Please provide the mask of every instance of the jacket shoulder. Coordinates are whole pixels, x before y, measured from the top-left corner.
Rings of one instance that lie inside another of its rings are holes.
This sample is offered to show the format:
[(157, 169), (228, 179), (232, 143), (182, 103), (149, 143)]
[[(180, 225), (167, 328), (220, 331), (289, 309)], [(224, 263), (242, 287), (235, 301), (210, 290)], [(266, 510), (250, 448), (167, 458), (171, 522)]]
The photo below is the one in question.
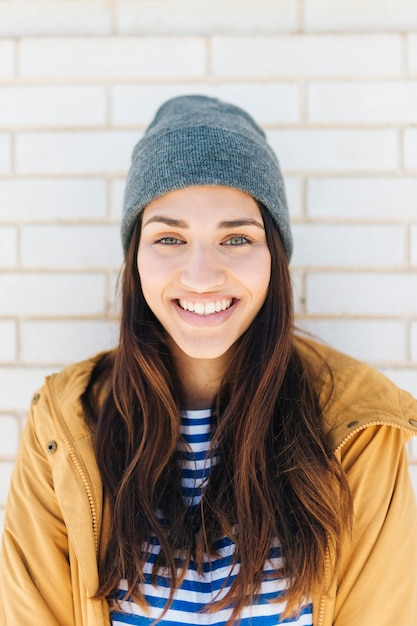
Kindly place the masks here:
[(46, 384), (53, 386), (57, 394), (62, 395), (69, 400), (79, 397), (86, 389), (89, 383), (91, 375), (96, 365), (105, 357), (111, 354), (110, 350), (105, 352), (101, 352), (85, 360), (69, 365), (59, 372), (52, 374), (46, 378)]
[(44, 384), (34, 395), (32, 399), (32, 411), (36, 430), (48, 432), (52, 422), (65, 424), (74, 439), (79, 439), (89, 434), (90, 430), (86, 422), (82, 405), (81, 397), (87, 388), (94, 368), (105, 356), (112, 352), (102, 352), (92, 357), (66, 367), (60, 372), (52, 374), (46, 378)]
[(409, 393), (399, 388), (383, 374), (368, 365), (325, 345), (303, 338), (297, 338), (296, 347), (301, 357), (315, 378), (319, 400), (323, 410), (324, 427), (329, 436), (335, 449), (341, 445), (351, 434), (371, 425), (387, 425), (403, 430), (406, 440), (417, 433), (417, 400)]

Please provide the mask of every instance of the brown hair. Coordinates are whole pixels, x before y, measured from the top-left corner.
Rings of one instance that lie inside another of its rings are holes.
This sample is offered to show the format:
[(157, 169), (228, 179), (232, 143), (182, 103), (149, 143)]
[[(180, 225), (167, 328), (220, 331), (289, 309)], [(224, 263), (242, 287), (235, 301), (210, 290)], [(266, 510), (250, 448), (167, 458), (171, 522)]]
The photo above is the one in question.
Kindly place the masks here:
[[(180, 554), (186, 566), (192, 556), (201, 572), (205, 554), (215, 555), (215, 540), (227, 535), (235, 541), (234, 559), (240, 563), (240, 568), (225, 598), (216, 604), (218, 608), (233, 605), (232, 623), (258, 590), (264, 565), (273, 541), (278, 539), (284, 558), (279, 574), (288, 580), (286, 617), (296, 612), (303, 599), (310, 596), (316, 583), (323, 585), (328, 545), (334, 546), (337, 561), (339, 543), (351, 520), (351, 500), (346, 480), (323, 431), (322, 412), (317, 393), (318, 375), (310, 369), (296, 348), (294, 337), (292, 291), (288, 265), (278, 232), (268, 211), (261, 207), (271, 258), (271, 279), (265, 303), (250, 327), (238, 341), (232, 360), (214, 402), (215, 425), (214, 438), (219, 461), (212, 469), (207, 487), (195, 515), (191, 516), (181, 494), (181, 474), (176, 455), (180, 437), (179, 396), (180, 382), (176, 378), (162, 328), (144, 300), (136, 263), (141, 226), (138, 222), (127, 253), (123, 277), (120, 346), (98, 364), (83, 399), (86, 412), (94, 415), (94, 383), (112, 376), (111, 388), (95, 421), (95, 444), (98, 463), (111, 512), (110, 537), (100, 564), (98, 597), (114, 600), (121, 577), (128, 580), (128, 594), (144, 607), (146, 602), (141, 591), (146, 550), (155, 534), (160, 544), (160, 552), (153, 568), (154, 579), (163, 568), (169, 571), (172, 591), (165, 612), (179, 583), (176, 557)], [(157, 511), (170, 522), (164, 525), (158, 520)]]

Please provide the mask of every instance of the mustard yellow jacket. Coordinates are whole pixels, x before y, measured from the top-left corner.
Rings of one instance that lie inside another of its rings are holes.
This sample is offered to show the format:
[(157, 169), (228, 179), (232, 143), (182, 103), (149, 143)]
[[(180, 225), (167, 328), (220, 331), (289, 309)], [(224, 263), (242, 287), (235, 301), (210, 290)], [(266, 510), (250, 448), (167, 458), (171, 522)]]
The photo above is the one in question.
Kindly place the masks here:
[[(48, 378), (43, 388), (33, 396), (31, 410), (14, 470), (6, 513), (0, 563), (0, 626), (110, 626), (107, 605), (92, 598), (98, 585), (97, 555), (106, 524), (101, 481), (93, 450), (92, 435), (84, 420), (79, 398), (86, 386), (95, 360), (91, 359)], [(353, 535), (343, 541), (341, 562), (337, 573), (329, 573), (329, 591), (325, 594), (319, 588), (313, 593), (314, 626), (417, 626), (417, 515), (415, 499), (410, 481), (404, 444), (417, 430), (417, 401), (370, 368), (327, 348), (319, 347), (333, 371), (334, 393), (324, 412), (325, 424), (348, 479), (354, 502)]]

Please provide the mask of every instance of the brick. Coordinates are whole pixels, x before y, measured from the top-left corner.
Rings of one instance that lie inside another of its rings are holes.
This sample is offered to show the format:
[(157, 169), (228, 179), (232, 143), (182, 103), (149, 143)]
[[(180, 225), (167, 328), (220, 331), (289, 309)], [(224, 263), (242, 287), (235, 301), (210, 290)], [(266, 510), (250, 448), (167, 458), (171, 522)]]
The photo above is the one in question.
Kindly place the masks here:
[(15, 456), (18, 449), (20, 430), (18, 421), (15, 417), (6, 415), (0, 415), (0, 457), (2, 458)]
[(9, 362), (13, 362), (16, 358), (17, 335), (16, 330), (16, 325), (15, 321), (9, 320), (0, 320), (0, 362), (5, 363)]
[(67, 320), (63, 321), (26, 321), (21, 323), (20, 343), (21, 347), (20, 355), (22, 363), (53, 364), (65, 364), (82, 360), (103, 350), (111, 349), (117, 345), (119, 324), (115, 322), (101, 321)]
[(410, 258), (412, 265), (417, 265), (417, 225), (411, 227), (410, 244)]
[(406, 240), (405, 230), (402, 226), (386, 225), (359, 225), (295, 224), (293, 228), (294, 242), (293, 266), (359, 267), (363, 266), (370, 267), (398, 266), (404, 263), (406, 258), (405, 245)]
[(408, 35), (407, 40), (407, 58), (409, 71), (413, 73), (417, 73), (417, 35), (416, 33)]
[(411, 324), (411, 334), (410, 338), (411, 348), (411, 358), (413, 362), (417, 362), (417, 321), (416, 321)]
[(355, 358), (369, 362), (400, 362), (405, 360), (406, 354), (405, 330), (403, 322), (390, 320), (362, 320), (330, 319), (324, 320), (310, 319), (302, 320), (297, 320), (298, 325), (310, 332), (338, 350), (349, 354)]
[(11, 127), (43, 127), (68, 126), (72, 125), (79, 126), (98, 126), (106, 123), (107, 112), (106, 93), (103, 87), (78, 86), (40, 87), (33, 86), (29, 87), (17, 86), (15, 87), (0, 87), (0, 126)]
[(294, 306), (296, 314), (300, 314), (304, 308), (304, 296), (303, 277), (302, 273), (295, 270), (291, 269), (291, 278), (293, 290)]
[(107, 188), (106, 181), (97, 179), (58, 178), (54, 179), (24, 178), (7, 179), (0, 180), (0, 196), (2, 200), (0, 215), (0, 221), (25, 222), (35, 222), (49, 220), (56, 222), (68, 220), (86, 221), (99, 219), (105, 216), (107, 211)]
[(276, 77), (293, 77), (294, 75), (348, 77), (369, 76), (373, 78), (385, 76), (399, 76), (402, 72), (402, 43), (400, 35), (347, 35), (343, 36), (295, 35), (286, 37), (214, 37), (212, 41), (212, 67), (214, 75), (236, 77), (246, 76), (271, 78)]
[(70, 38), (50, 38), (24, 39), (19, 46), (19, 71), (22, 78), (39, 78), (48, 79), (55, 78), (61, 80), (72, 78), (77, 80), (88, 79), (148, 79), (176, 77), (190, 78), (203, 75), (205, 71), (206, 57), (206, 48), (204, 38), (188, 37), (146, 37)]
[(43, 383), (46, 376), (52, 373), (51, 369), (35, 367), (0, 367), (0, 374), (2, 384), (0, 387), (0, 411), (21, 410), (27, 412), (29, 408), (32, 395)]
[(315, 218), (325, 218), (349, 220), (399, 220), (416, 219), (417, 180), (413, 178), (368, 177), (364, 178), (313, 178), (309, 178), (307, 190), (308, 216)]
[(120, 267), (123, 261), (122, 248), (120, 238), (120, 230), (118, 225), (89, 225), (81, 226), (68, 224), (59, 226), (45, 225), (27, 226), (22, 228), (21, 237), (21, 261), (23, 266), (43, 268), (55, 267), (53, 269), (70, 268), (99, 268)]
[(120, 272), (114, 273), (109, 274), (107, 281), (107, 312), (110, 317), (120, 318), (122, 306), (121, 305), (121, 287)]
[(77, 2), (71, 1), (53, 2), (40, 0), (36, 2), (15, 0), (14, 2), (0, 2), (0, 36), (19, 37), (38, 35), (64, 35), (111, 34), (112, 20), (111, 8), (108, 3), (98, 2)]
[(17, 232), (16, 228), (10, 227), (2, 227), (0, 230), (0, 268), (10, 267), (16, 264), (17, 260)]
[(417, 398), (417, 369), (408, 368), (383, 368), (380, 370), (398, 386), (398, 387), (407, 391)]
[(140, 137), (140, 133), (129, 131), (98, 131), (96, 132), (58, 132), (44, 133), (40, 132), (22, 133), (17, 139), (16, 151), (18, 171), (22, 173), (81, 173), (126, 172), (130, 164), (130, 160), (134, 145)]
[(121, 179), (117, 179), (113, 180), (111, 184), (110, 195), (110, 208), (111, 216), (119, 221), (120, 221), (122, 217), (122, 213), (124, 193), (126, 183), (126, 179), (125, 178)]
[(385, 30), (389, 31), (396, 30), (404, 31), (417, 29), (417, 6), (414, 0), (385, 0), (381, 2), (377, 0), (340, 0), (336, 3), (331, 0), (310, 0), (304, 4), (306, 30), (319, 31), (378, 31)]
[(0, 133), (0, 174), (9, 173), (11, 170), (11, 139), (9, 134), (4, 133)]
[(151, 32), (156, 35), (207, 35), (214, 34), (271, 33), (294, 31), (298, 26), (298, 17), (297, 4), (295, 0), (262, 1), (241, 3), (203, 0), (196, 3), (188, 1), (165, 2), (160, 0), (151, 2), (119, 2), (116, 9), (116, 32), (131, 35), (145, 35)]
[(104, 314), (105, 308), (105, 279), (103, 275), (85, 273), (81, 274), (55, 273), (38, 274), (34, 273), (19, 274), (13, 273), (2, 273), (0, 277), (0, 292), (3, 296), (0, 300), (0, 315), (7, 316), (23, 316), (27, 315), (60, 316), (83, 315), (87, 316)]
[(413, 170), (417, 169), (417, 129), (414, 128), (405, 130), (404, 137), (404, 153), (405, 167)]
[(385, 81), (383, 82), (361, 83), (338, 82), (334, 83), (313, 83), (308, 86), (308, 118), (310, 122), (337, 123), (367, 123), (371, 124), (384, 123), (417, 123), (417, 81)]
[(299, 89), (297, 85), (288, 83), (250, 83), (217, 84), (195, 83), (191, 86), (185, 83), (158, 85), (115, 85), (112, 94), (112, 100), (113, 122), (120, 125), (125, 124), (146, 125), (150, 122), (159, 106), (169, 98), (189, 93), (207, 95), (231, 102), (246, 109), (256, 119), (259, 124), (282, 123), (291, 123), (299, 120)]
[(397, 315), (395, 316), (417, 315), (417, 273), (386, 273), (352, 272), (348, 273), (336, 272), (329, 273), (312, 271), (307, 277), (307, 311), (312, 314), (357, 315), (366, 315), (379, 317)]
[(0, 41), (0, 80), (9, 80), (13, 78), (15, 71), (15, 62), (14, 58), (15, 50), (13, 41)]
[(14, 464), (11, 462), (6, 462), (2, 461), (4, 462), (0, 462), (0, 503), (3, 507), (5, 505), (9, 488), (11, 476)]
[(270, 142), (277, 155), (284, 170), (306, 170), (311, 171), (324, 170), (333, 172), (344, 171), (368, 171), (391, 170), (396, 168), (398, 155), (397, 135), (395, 131), (390, 129), (376, 130), (339, 129), (331, 130), (326, 129), (322, 130), (310, 129), (312, 130), (269, 130), (268, 135)]
[(285, 179), (285, 184), (287, 200), (290, 216), (292, 218), (297, 218), (301, 217), (303, 210), (302, 188), (302, 184), (300, 180), (294, 177), (288, 176)]

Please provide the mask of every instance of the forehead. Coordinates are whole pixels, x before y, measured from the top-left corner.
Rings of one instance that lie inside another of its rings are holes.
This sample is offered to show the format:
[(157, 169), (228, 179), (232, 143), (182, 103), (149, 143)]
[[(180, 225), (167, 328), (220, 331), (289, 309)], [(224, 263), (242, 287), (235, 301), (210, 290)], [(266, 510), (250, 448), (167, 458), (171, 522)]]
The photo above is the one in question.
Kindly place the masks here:
[(261, 213), (257, 202), (247, 193), (237, 189), (219, 186), (196, 186), (172, 191), (154, 200), (144, 209), (142, 222), (144, 225), (155, 216), (162, 214), (167, 217), (178, 218), (180, 215), (183, 220), (193, 219), (193, 217), (204, 217), (208, 220), (212, 217), (219, 218), (229, 216), (258, 218), (262, 221)]

